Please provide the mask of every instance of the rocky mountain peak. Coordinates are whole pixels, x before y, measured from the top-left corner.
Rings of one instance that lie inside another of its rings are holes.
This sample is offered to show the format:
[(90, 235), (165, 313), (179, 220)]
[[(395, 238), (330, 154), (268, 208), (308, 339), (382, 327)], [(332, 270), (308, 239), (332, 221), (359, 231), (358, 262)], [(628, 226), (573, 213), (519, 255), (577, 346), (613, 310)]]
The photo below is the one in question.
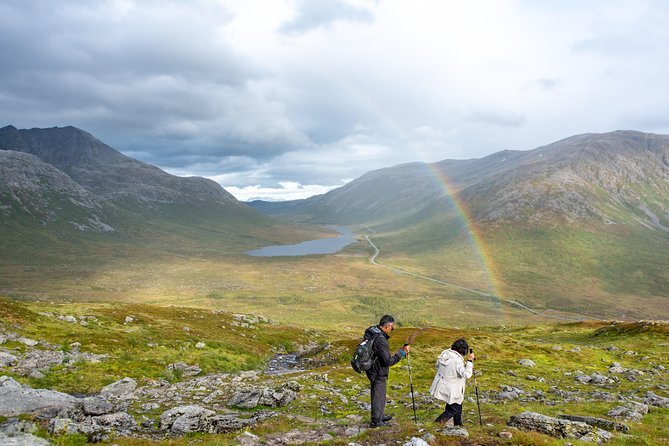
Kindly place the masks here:
[(0, 150), (12, 150), (30, 153), (68, 174), (73, 180), (91, 192), (113, 201), (137, 203), (149, 207), (162, 204), (237, 203), (235, 198), (214, 181), (198, 177), (182, 178), (167, 173), (157, 167), (138, 161), (123, 154), (102, 142), (89, 133), (72, 126), (43, 129), (37, 128), (20, 130), (11, 125), (0, 129)]

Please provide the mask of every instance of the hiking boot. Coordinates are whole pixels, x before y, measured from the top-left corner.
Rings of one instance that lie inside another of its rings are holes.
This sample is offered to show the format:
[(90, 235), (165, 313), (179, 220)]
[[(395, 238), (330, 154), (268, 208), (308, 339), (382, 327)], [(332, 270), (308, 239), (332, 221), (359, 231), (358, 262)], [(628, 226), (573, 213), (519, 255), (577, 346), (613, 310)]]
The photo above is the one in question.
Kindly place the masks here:
[(392, 420), (393, 416), (389, 415), (384, 415), (386, 416), (383, 416), (382, 420), (383, 422), (387, 422)]
[(378, 422), (374, 422), (370, 423), (370, 428), (386, 427), (390, 425), (382, 421)]

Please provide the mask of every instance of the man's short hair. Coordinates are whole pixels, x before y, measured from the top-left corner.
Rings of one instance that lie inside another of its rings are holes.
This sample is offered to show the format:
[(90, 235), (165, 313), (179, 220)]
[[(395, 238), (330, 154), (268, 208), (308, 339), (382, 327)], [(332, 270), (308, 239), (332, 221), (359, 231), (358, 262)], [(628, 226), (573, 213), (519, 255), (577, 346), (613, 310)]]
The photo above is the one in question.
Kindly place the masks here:
[(384, 326), (391, 323), (395, 323), (395, 318), (390, 315), (385, 315), (380, 319), (379, 326)]

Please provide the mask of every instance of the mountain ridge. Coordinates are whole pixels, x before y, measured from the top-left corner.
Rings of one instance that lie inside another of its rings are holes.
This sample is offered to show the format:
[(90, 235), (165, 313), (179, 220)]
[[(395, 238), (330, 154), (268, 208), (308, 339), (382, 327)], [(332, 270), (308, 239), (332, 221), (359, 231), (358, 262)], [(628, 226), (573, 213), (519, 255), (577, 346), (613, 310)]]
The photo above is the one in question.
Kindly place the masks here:
[[(421, 213), (429, 206), (448, 207), (444, 188), (434, 171), (448, 182), (449, 192), (454, 192), (467, 207), (474, 219), (481, 223), (509, 223), (532, 213), (534, 221), (547, 224), (552, 217), (563, 217), (569, 222), (574, 223), (597, 215), (603, 223), (615, 221), (607, 213), (636, 212), (636, 217), (643, 219), (645, 213), (637, 210), (645, 196), (636, 187), (650, 182), (656, 194), (649, 206), (655, 216), (649, 222), (669, 217), (669, 201), (661, 199), (662, 195), (669, 196), (669, 136), (630, 131), (617, 131), (603, 134), (590, 133), (572, 136), (529, 151), (500, 151), (482, 158), (465, 160), (444, 160), (433, 163), (410, 163), (369, 172), (337, 189), (305, 200), (284, 202), (269, 205), (257, 200), (249, 204), (273, 215), (294, 214), (305, 221), (320, 222), (334, 217), (339, 224), (367, 224), (407, 214), (407, 208)], [(600, 203), (602, 191), (612, 195), (604, 203)]]
[(36, 128), (20, 130), (13, 126), (6, 126), (0, 130), (0, 149), (20, 151), (33, 154), (66, 173), (75, 181), (93, 193), (113, 201), (127, 201), (144, 206), (151, 206), (155, 204), (178, 203), (187, 204), (213, 202), (225, 205), (238, 202), (233, 196), (214, 181), (200, 177), (177, 177), (158, 168), (127, 156), (100, 141), (89, 133), (72, 126), (43, 129)]

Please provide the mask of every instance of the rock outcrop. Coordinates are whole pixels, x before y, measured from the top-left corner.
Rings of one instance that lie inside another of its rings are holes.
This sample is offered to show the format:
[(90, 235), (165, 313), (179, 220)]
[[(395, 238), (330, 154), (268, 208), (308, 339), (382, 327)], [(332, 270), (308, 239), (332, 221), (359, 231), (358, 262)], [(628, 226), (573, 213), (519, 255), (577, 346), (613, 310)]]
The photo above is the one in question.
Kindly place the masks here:
[(524, 412), (519, 415), (510, 418), (507, 425), (523, 430), (537, 431), (558, 438), (567, 438), (600, 443), (605, 443), (613, 437), (610, 432), (592, 426), (586, 423), (555, 418), (532, 412)]
[(13, 379), (3, 375), (0, 379), (0, 416), (7, 417), (11, 417), (25, 414), (29, 414), (47, 416), (54, 416), (60, 412), (78, 409), (81, 405), (80, 400), (70, 395), (52, 390), (42, 389), (33, 389), (27, 386), (23, 386)]

